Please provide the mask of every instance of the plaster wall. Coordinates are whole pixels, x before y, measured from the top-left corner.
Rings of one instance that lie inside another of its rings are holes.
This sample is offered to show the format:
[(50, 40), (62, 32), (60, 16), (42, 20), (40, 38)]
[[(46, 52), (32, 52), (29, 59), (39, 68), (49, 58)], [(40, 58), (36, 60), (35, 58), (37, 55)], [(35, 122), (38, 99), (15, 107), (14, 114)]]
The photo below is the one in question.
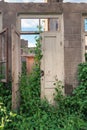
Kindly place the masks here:
[(83, 18), (82, 14), (87, 11), (86, 6), (87, 8), (87, 4), (79, 4), (65, 3), (67, 4), (63, 4), (64, 23), (64, 48), (65, 46), (64, 51), (64, 56), (65, 72), (65, 93), (69, 94), (70, 93), (72, 92), (72, 89), (76, 87), (77, 85), (78, 87), (77, 72), (78, 64), (84, 61), (83, 58), (84, 60), (82, 52), (84, 52), (83, 47), (84, 49), (83, 45), (84, 43), (82, 41), (82, 33), (83, 35), (82, 28), (82, 16)]

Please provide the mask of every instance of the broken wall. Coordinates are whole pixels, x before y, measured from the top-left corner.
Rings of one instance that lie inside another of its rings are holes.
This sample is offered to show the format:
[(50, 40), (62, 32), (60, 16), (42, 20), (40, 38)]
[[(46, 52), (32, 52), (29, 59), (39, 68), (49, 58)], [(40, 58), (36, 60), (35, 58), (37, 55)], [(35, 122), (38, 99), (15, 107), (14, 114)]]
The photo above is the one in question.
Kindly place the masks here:
[[(54, 13), (56, 13), (56, 11), (59, 13), (63, 12), (61, 10), (61, 4), (57, 5), (54, 3), (55, 4), (45, 3), (44, 4), (42, 3), (38, 4), (40, 3), (9, 3), (1, 1), (0, 2), (0, 10), (2, 13), (2, 19), (3, 17), (2, 22), (2, 26), (3, 28), (7, 28), (9, 29), (8, 32), (8, 74), (9, 76), (7, 77), (11, 77), (11, 34), (10, 29), (11, 31), (11, 26), (12, 24), (16, 26), (17, 28), (17, 18), (19, 14), (33, 14), (31, 15), (36, 14), (42, 14), (51, 13), (49, 14)], [(55, 5), (55, 9), (54, 7)], [(50, 7), (50, 11), (49, 9)]]
[(83, 54), (82, 54), (84, 50), (83, 49), (83, 45), (84, 43), (82, 41), (82, 21), (83, 23), (82, 18), (82, 13), (87, 12), (87, 4), (81, 4), (65, 3), (67, 4), (63, 4), (64, 23), (64, 47), (65, 45), (64, 51), (65, 71), (65, 91), (67, 94), (71, 93), (73, 88), (77, 86), (78, 86), (77, 74), (78, 64), (84, 61), (83, 58), (84, 60)]
[[(81, 29), (82, 19), (82, 13), (87, 12), (87, 4), (80, 4), (64, 3), (58, 2), (56, 4), (56, 1), (52, 3), (19, 3), (8, 3), (0, 1), (0, 9), (3, 15), (3, 28), (7, 27), (10, 28), (11, 28), (11, 24), (14, 24), (17, 28), (17, 19), (19, 14), (29, 14), (33, 15), (42, 14), (62, 14), (63, 12), (64, 20), (64, 60), (65, 78), (65, 92), (67, 93), (71, 93), (72, 89), (77, 86), (78, 82), (77, 81), (77, 72), (78, 64), (82, 62), (83, 61), (82, 52), (82, 33)], [(10, 77), (11, 75), (11, 33), (9, 28), (8, 37), (8, 73)]]

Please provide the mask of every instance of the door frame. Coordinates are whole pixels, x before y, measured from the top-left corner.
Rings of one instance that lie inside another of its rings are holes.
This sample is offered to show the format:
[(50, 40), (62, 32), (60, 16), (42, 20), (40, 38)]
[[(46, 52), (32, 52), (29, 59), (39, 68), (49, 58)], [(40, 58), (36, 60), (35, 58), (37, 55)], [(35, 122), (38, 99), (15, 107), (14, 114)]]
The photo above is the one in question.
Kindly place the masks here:
[(20, 100), (19, 85), (19, 78), (21, 74), (21, 54), (20, 39), (20, 32), (18, 32), (18, 31), (13, 24), (11, 27), (11, 35), (12, 47), (11, 51), (12, 49), (12, 109), (14, 110), (18, 110), (20, 105)]

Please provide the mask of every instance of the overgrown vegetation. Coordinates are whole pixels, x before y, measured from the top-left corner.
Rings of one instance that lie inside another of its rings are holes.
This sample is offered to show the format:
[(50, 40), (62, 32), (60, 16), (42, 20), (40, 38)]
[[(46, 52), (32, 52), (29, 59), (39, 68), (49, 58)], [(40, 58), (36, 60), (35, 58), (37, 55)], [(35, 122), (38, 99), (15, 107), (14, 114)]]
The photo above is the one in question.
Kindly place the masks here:
[(41, 40), (40, 38), (36, 38), (36, 42), (37, 42), (36, 46), (37, 46), (35, 50), (35, 55), (36, 53), (35, 59), (35, 63), (33, 67), (33, 71), (32, 71), (31, 75), (25, 75), (27, 74), (23, 73), (20, 79), (20, 86), (21, 100), (22, 98), (21, 103), (21, 111), (24, 113), (28, 112), (28, 114), (33, 113), (39, 108), (40, 100), (40, 61), (42, 57), (41, 50), (40, 40)]
[(19, 112), (15, 113), (11, 112), (11, 89), (8, 84), (7, 86), (6, 86), (1, 83), (0, 84), (0, 130), (87, 130), (87, 75), (87, 62), (85, 63), (81, 63), (78, 67), (78, 74), (79, 86), (73, 91), (72, 96), (64, 96), (61, 90), (62, 85), (60, 81), (56, 81), (55, 84), (55, 91), (56, 89), (55, 98), (55, 105), (50, 105), (46, 99), (45, 100), (41, 100), (40, 97), (40, 61), (42, 57), (41, 51), (40, 38), (36, 38), (37, 46), (35, 52), (36, 56), (35, 59), (35, 64), (33, 68), (33, 70), (30, 76), (26, 75), (25, 71), (23, 69), (23, 72), (20, 78), (20, 90), (21, 100), (21, 104)]

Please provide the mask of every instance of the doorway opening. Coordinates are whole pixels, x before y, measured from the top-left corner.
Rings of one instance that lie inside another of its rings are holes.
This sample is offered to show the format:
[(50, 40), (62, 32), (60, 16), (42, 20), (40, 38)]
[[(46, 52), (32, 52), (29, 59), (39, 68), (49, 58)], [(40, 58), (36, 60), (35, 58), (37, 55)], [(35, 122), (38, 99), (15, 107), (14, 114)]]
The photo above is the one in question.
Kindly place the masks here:
[[(61, 15), (49, 15), (51, 14), (43, 15), (39, 15), (41, 14), (35, 15), (24, 14), (20, 14), (18, 15), (17, 28), (18, 28), (20, 32), (21, 44), (21, 51), (22, 63), (26, 62), (27, 66), (27, 70), (28, 70), (30, 62), (29, 59), (31, 59), (32, 56), (34, 60), (34, 50), (36, 46), (36, 38), (38, 38), (39, 37), (41, 33), (46, 32), (60, 32), (61, 30)], [(35, 62), (32, 62), (30, 66), (33, 66), (33, 63)], [(29, 61), (29, 65), (28, 63)]]

